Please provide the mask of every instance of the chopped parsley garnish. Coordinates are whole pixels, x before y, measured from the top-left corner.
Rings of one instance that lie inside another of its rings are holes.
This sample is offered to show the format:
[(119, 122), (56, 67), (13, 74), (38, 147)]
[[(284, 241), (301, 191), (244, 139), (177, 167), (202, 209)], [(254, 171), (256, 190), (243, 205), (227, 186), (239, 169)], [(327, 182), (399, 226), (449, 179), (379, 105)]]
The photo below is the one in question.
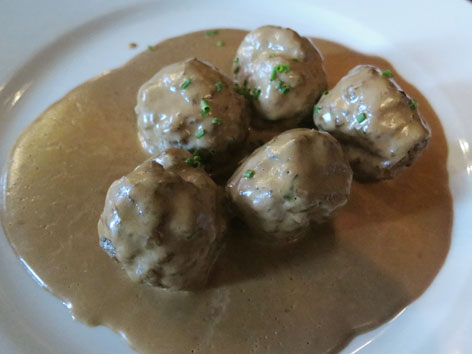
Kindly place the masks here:
[(293, 179), (289, 189), (287, 193), (283, 195), (283, 199), (288, 201), (294, 199), (295, 195), (295, 181), (296, 181), (298, 177), (298, 173), (297, 175), (295, 175)]
[(185, 89), (190, 85), (191, 81), (192, 80), (188, 79), (186, 80), (182, 83), (180, 87), (181, 89)]
[(237, 74), (240, 70), (240, 66), (239, 65), (235, 67), (233, 71), (234, 74)]
[(273, 58), (277, 56), (275, 53), (271, 53), (269, 56), (269, 58)]
[(314, 106), (314, 111), (313, 109), (314, 114), (317, 114), (321, 112), (321, 107), (317, 106)]
[(358, 123), (361, 123), (367, 118), (365, 113), (360, 113), (360, 114), (356, 116), (356, 119)]
[(221, 41), (217, 41), (216, 44), (217, 47), (224, 47), (225, 43), (224, 42), (220, 40)]
[(251, 178), (255, 175), (255, 171), (250, 169), (249, 169), (244, 172), (243, 177), (247, 179)]
[(234, 63), (238, 63), (239, 61), (239, 57), (235, 57), (233, 60)]
[(149, 51), (153, 51), (154, 49), (152, 45), (148, 45), (147, 48)]
[(391, 70), (385, 69), (387, 70), (382, 70), (381, 73), (382, 76), (389, 78), (393, 78), (394, 75)]
[(252, 97), (255, 97), (253, 98), (258, 99), (261, 93), (261, 89), (253, 89), (252, 92)]
[(218, 81), (218, 82), (215, 83), (216, 90), (217, 92), (221, 92), (223, 88), (222, 83)]
[(211, 162), (214, 152), (205, 150), (197, 150), (193, 152), (192, 157), (187, 158), (185, 161), (186, 164), (193, 167), (204, 167), (204, 165)]
[(294, 57), (293, 59), (292, 57), (292, 61), (295, 62), (299, 62), (299, 59)]
[(273, 69), (270, 77), (270, 81), (274, 81), (279, 73), (289, 72), (290, 71), (290, 67), (289, 65), (285, 65), (279, 64), (280, 65), (276, 65)]
[(409, 107), (412, 111), (415, 111), (418, 107), (418, 101), (414, 98), (410, 100)]
[(200, 104), (201, 112), (200, 112), (202, 117), (208, 116), (207, 115), (210, 113), (211, 109), (211, 108), (208, 104), (203, 98), (200, 102)]
[(249, 101), (258, 99), (261, 93), (261, 89), (257, 88), (249, 89), (246, 82), (246, 86), (241, 87), (238, 84), (234, 85), (233, 90), (237, 93), (245, 97)]
[(279, 80), (276, 85), (276, 87), (279, 91), (279, 92), (283, 94), (288, 94), (286, 93), (290, 92), (290, 87), (283, 82), (284, 81)]
[(329, 90), (325, 90), (322, 94), (324, 95), (328, 95), (329, 94)]
[(207, 132), (203, 129), (199, 129), (196, 134), (195, 137), (198, 139), (202, 138), (205, 134)]
[(205, 35), (208, 37), (212, 37), (217, 35), (218, 34), (218, 30), (209, 30), (205, 32)]
[(288, 65), (282, 65), (280, 64), (276, 66), (276, 69), (278, 73), (289, 72), (290, 70), (290, 66)]
[(216, 117), (212, 119), (212, 124), (220, 125), (221, 123), (221, 119), (217, 117)]
[(201, 167), (202, 165), (202, 159), (200, 155), (196, 154), (193, 155), (193, 156), (186, 159), (185, 162), (188, 165), (192, 167)]

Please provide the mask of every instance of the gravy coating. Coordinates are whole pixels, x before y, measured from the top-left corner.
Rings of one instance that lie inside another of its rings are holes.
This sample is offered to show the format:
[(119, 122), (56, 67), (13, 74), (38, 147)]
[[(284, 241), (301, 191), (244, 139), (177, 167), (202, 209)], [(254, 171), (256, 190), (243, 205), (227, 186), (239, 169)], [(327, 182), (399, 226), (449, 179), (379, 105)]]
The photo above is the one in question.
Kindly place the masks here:
[(370, 65), (362, 65), (354, 68), (337, 83), (335, 87), (324, 95), (314, 108), (314, 122), (318, 129), (329, 132), (340, 141), (357, 177), (364, 180), (376, 180), (392, 178), (406, 167), (412, 165), (415, 160), (427, 146), (431, 135), (430, 130), (419, 114), (416, 101), (405, 94), (392, 80), (393, 74), (390, 70), (381, 71)]
[(272, 243), (294, 242), (304, 236), (311, 223), (325, 223), (334, 211), (346, 204), (349, 198), (352, 178), (352, 171), (338, 141), (328, 134), (311, 129), (300, 128), (287, 130), (256, 150), (243, 161), (241, 165), (230, 178), (225, 188), (238, 214), (252, 231), (253, 238)]
[(108, 255), (119, 262), (132, 280), (172, 290), (191, 290), (203, 287), (220, 250), (226, 225), (222, 194), (217, 186), (203, 169), (189, 167), (184, 161), (192, 155), (186, 150), (171, 148), (156, 157), (148, 159), (131, 172), (113, 183), (107, 193), (104, 210), (98, 223), (98, 230), (100, 245)]
[[(15, 251), (47, 285), (47, 289), (63, 301), (72, 305), (71, 311), (77, 320), (92, 326), (103, 325), (125, 335), (131, 347), (141, 353), (284, 353), (322, 353), (339, 351), (352, 337), (387, 321), (424, 292), (436, 275), (443, 263), (449, 248), (452, 216), (452, 202), (448, 187), (446, 142), (439, 120), (426, 100), (397, 74), (395, 78), (408, 94), (417, 98), (433, 134), (428, 148), (418, 162), (395, 179), (373, 184), (352, 183), (351, 199), (333, 221), (313, 229), (311, 236), (288, 248), (269, 250), (247, 239), (245, 230), (236, 223), (230, 226), (231, 232), (226, 249), (219, 258), (207, 289), (196, 293), (176, 293), (133, 283), (116, 263), (97, 245), (97, 224), (109, 185), (147, 159), (136, 135), (136, 116), (134, 111), (137, 89), (162, 67), (190, 57), (196, 57), (210, 62), (230, 76), (235, 53), (246, 32), (237, 30), (220, 30), (216, 37), (206, 37), (204, 32), (191, 33), (165, 41), (138, 56), (122, 67), (79, 86), (45, 111), (19, 138), (8, 161), (2, 221), (5, 232)], [(313, 39), (323, 55), (330, 88), (356, 64), (372, 64), (384, 69), (392, 69), (390, 64), (381, 58), (366, 56), (335, 43)], [(224, 41), (225, 47), (217, 47), (216, 41)]]

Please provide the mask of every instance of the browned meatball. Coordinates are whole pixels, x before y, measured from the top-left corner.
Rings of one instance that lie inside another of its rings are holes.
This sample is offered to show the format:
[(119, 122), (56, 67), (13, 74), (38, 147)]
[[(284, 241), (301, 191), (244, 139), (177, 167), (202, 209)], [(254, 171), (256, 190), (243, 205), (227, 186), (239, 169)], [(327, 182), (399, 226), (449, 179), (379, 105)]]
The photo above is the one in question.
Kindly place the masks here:
[(391, 78), (392, 74), (388, 71), (381, 71), (375, 67), (366, 65), (356, 67), (340, 80), (335, 87), (322, 97), (314, 109), (314, 122), (317, 127), (332, 134), (340, 141), (357, 178), (368, 180), (379, 180), (393, 177), (404, 168), (411, 165), (418, 156), (426, 147), (430, 138), (430, 129), (417, 110), (417, 102), (406, 95)]
[(225, 225), (225, 220), (222, 210), (222, 199), (217, 187), (202, 169), (189, 167), (184, 161), (192, 155), (180, 149), (171, 149), (160, 156), (147, 160), (133, 171), (112, 184), (107, 194), (104, 209), (98, 224), (98, 231), (101, 246), (109, 255), (119, 261), (130, 278), (134, 281), (147, 283), (151, 285), (174, 290), (192, 290), (204, 285), (221, 247)]
[(340, 144), (330, 134), (308, 129), (293, 129), (283, 133), (253, 152), (243, 163), (229, 180), (226, 188), (237, 212), (253, 231), (254, 237), (271, 242), (285, 241), (290, 242), (301, 238), (311, 222), (322, 223), (338, 208), (347, 202), (350, 192), (352, 173), (348, 163), (343, 154)]
[(170, 65), (162, 69), (139, 89), (136, 110), (138, 117), (138, 134), (143, 146), (149, 153), (154, 154), (160, 153), (171, 147), (186, 149), (192, 152), (200, 150), (205, 156), (214, 158), (215, 165), (222, 161), (226, 163), (235, 157), (234, 151), (246, 140), (248, 133), (248, 119), (246, 103), (244, 99), (233, 90), (233, 82), (214, 67), (197, 59), (193, 58)]
[(255, 108), (262, 118), (268, 121), (282, 123), (288, 126), (295, 126), (304, 118), (309, 117), (313, 106), (327, 86), (326, 76), (322, 64), (322, 59), (316, 48), (309, 39), (302, 37), (296, 32), (290, 29), (273, 26), (264, 26), (248, 33), (241, 43), (237, 51), (233, 66), (234, 77), (239, 86), (251, 93)]

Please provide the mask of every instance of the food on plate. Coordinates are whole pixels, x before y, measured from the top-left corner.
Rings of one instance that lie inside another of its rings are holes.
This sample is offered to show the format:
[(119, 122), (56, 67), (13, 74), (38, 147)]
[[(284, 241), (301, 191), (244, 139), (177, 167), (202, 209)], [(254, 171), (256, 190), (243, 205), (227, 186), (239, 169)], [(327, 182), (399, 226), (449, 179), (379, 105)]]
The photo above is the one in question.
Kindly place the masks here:
[[(262, 354), (283, 353), (316, 354), (338, 352), (354, 336), (388, 321), (425, 291), (441, 268), (449, 248), (453, 212), (447, 172), (447, 144), (439, 119), (421, 93), (399, 76), (394, 77), (407, 92), (417, 98), (434, 134), (424, 154), (408, 172), (388, 181), (373, 184), (352, 182), (350, 200), (327, 222), (312, 228), (304, 239), (278, 247), (254, 241), (243, 222), (235, 217), (228, 224), (223, 247), (204, 288), (197, 291), (171, 291), (131, 280), (123, 269), (124, 265), (108, 256), (98, 243), (97, 226), (110, 183), (125, 176), (152, 156), (142, 148), (136, 132), (136, 95), (141, 85), (167, 65), (195, 57), (210, 63), (231, 77), (236, 50), (248, 32), (234, 29), (215, 29), (184, 34), (154, 45), (122, 66), (81, 84), (45, 110), (18, 138), (7, 161), (0, 183), (0, 213), (5, 234), (22, 262), (48, 290), (66, 304), (76, 320), (91, 326), (105, 326), (123, 338), (138, 353), (214, 353), (236, 354), (254, 352)], [(155, 174), (164, 180), (175, 179), (180, 187), (171, 197), (199, 188), (183, 182), (190, 175), (207, 182), (200, 151), (169, 149), (148, 161), (138, 174), (149, 176)], [(314, 40), (324, 56), (330, 88), (353, 66), (368, 63), (384, 68), (392, 66), (384, 59), (359, 53), (340, 44), (318, 38)], [(250, 132), (249, 141), (260, 147), (259, 141), (269, 141), (285, 127), (271, 124)], [(136, 217), (137, 206), (123, 200), (119, 205)], [(136, 183), (128, 185), (133, 193), (146, 189)], [(156, 208), (152, 201), (143, 199), (141, 205)], [(164, 209), (178, 207), (170, 198)], [(174, 250), (174, 244), (168, 244), (161, 251)], [(148, 187), (163, 192), (159, 187), (153, 186), (150, 177)], [(241, 142), (236, 149), (249, 150)], [(185, 280), (166, 278), (166, 282)], [(313, 158), (306, 152), (303, 160)]]
[(246, 103), (243, 97), (233, 91), (233, 82), (211, 64), (192, 58), (164, 67), (140, 87), (137, 98), (136, 108), (139, 138), (145, 150), (152, 154), (158, 154), (171, 147), (186, 149), (192, 152), (199, 151), (206, 156), (213, 158), (208, 167), (219, 165), (223, 161), (227, 162), (238, 157), (234, 152), (237, 147), (244, 143), (248, 135), (248, 117)]
[(431, 136), (430, 129), (419, 113), (417, 101), (405, 94), (393, 80), (393, 73), (389, 70), (382, 70), (370, 65), (360, 65), (354, 68), (323, 96), (313, 109), (314, 123), (318, 129), (329, 132), (340, 141), (356, 177), (365, 180), (379, 180), (392, 178), (406, 167), (411, 165), (427, 146)]
[(242, 164), (230, 179), (226, 188), (239, 214), (252, 230), (254, 237), (271, 242), (285, 241), (292, 242), (301, 238), (308, 229), (311, 222), (322, 223), (337, 209), (348, 202), (351, 186), (352, 172), (339, 143), (327, 133), (300, 128), (286, 131), (253, 152)]
[(188, 290), (203, 287), (221, 248), (225, 224), (225, 220), (222, 210), (222, 200), (217, 186), (202, 169), (190, 167), (184, 161), (192, 156), (184, 150), (172, 149), (157, 157), (148, 159), (133, 171), (113, 183), (107, 193), (104, 209), (98, 224), (98, 232), (101, 247), (112, 257), (118, 261), (132, 280), (172, 290)]
[(254, 105), (255, 109), (264, 120), (272, 122), (280, 122), (288, 126), (295, 126), (302, 120), (310, 115), (313, 106), (327, 87), (326, 75), (323, 68), (321, 55), (310, 39), (301, 36), (291, 29), (274, 26), (264, 26), (251, 31), (245, 36), (238, 49), (233, 62), (233, 73), (239, 89), (247, 93)]

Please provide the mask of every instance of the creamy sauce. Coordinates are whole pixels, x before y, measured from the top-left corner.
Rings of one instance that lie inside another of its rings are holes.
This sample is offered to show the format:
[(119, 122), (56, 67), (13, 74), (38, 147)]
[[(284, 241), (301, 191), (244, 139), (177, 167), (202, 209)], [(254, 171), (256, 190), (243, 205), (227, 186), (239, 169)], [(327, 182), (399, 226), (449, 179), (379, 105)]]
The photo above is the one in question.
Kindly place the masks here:
[[(137, 88), (163, 66), (193, 56), (209, 61), (229, 74), (235, 51), (246, 32), (235, 30), (223, 30), (215, 37), (206, 38), (202, 31), (168, 40), (141, 54), (121, 68), (84, 83), (49, 108), (21, 136), (13, 149), (7, 170), (6, 193), (2, 216), (3, 226), (14, 249), (47, 285), (48, 290), (65, 302), (72, 304), (72, 314), (76, 319), (89, 325), (104, 325), (124, 335), (135, 350), (145, 353), (322, 353), (339, 350), (355, 335), (385, 322), (425, 291), (442, 265), (449, 248), (452, 217), (452, 205), (446, 168), (447, 144), (439, 121), (428, 103), (417, 90), (396, 75), (395, 80), (412, 96), (418, 99), (421, 112), (431, 126), (433, 137), (425, 153), (415, 165), (393, 180), (374, 184), (353, 184), (351, 199), (332, 221), (314, 230), (312, 236), (288, 249), (267, 249), (244, 239), (245, 231), (234, 224), (227, 246), (217, 265), (207, 289), (197, 293), (172, 293), (131, 282), (124, 271), (99, 248), (97, 222), (103, 208), (105, 195), (110, 184), (146, 159), (137, 137), (135, 108)], [(391, 69), (391, 64), (380, 58), (366, 56), (335, 43), (314, 39), (324, 56), (330, 88), (356, 64), (372, 64)], [(225, 47), (216, 47), (217, 39), (225, 42)]]

